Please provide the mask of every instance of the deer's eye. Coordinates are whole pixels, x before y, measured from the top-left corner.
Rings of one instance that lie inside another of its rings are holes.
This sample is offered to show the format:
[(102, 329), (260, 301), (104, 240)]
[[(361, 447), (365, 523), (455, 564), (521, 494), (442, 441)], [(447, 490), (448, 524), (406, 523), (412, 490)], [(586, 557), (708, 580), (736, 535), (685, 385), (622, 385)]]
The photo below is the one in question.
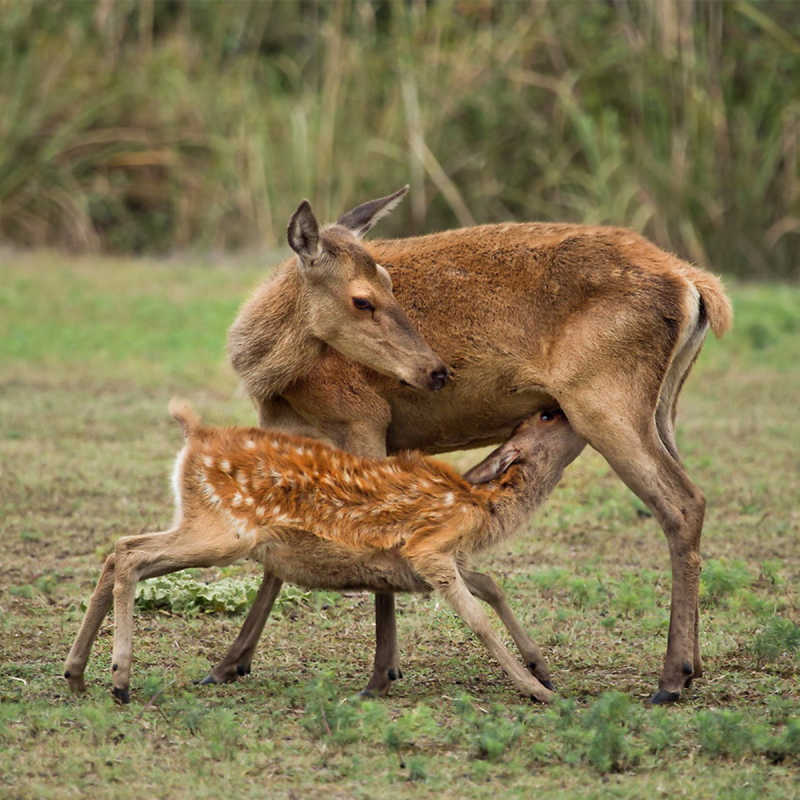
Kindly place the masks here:
[(360, 297), (353, 297), (352, 302), (356, 309), (373, 311), (374, 307), (370, 301), (366, 298)]
[(555, 412), (546, 411), (542, 412), (540, 417), (542, 421), (551, 421), (555, 419)]

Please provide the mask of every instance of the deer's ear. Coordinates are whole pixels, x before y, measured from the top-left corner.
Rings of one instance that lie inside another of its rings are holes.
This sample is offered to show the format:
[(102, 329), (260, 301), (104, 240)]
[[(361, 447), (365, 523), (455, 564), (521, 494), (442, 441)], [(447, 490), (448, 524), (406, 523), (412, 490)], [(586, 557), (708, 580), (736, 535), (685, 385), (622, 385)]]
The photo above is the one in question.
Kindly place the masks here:
[(501, 476), (520, 456), (520, 451), (506, 443), (494, 451), (478, 464), (465, 473), (463, 477), (472, 484), (480, 484), (494, 480)]
[(300, 258), (302, 264), (307, 267), (313, 265), (315, 259), (320, 255), (319, 226), (308, 201), (304, 200), (293, 214), (287, 229), (287, 239), (291, 248)]
[(378, 220), (389, 214), (396, 206), (408, 191), (409, 187), (405, 186), (398, 191), (388, 196), (367, 202), (353, 209), (340, 217), (336, 224), (347, 228), (353, 232), (356, 237), (360, 238), (364, 236)]

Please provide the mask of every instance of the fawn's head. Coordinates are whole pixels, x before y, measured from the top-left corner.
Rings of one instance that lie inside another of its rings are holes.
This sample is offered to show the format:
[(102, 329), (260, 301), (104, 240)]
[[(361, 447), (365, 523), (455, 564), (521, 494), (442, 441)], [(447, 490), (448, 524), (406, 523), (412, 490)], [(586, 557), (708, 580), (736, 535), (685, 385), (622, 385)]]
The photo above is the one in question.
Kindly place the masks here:
[(442, 388), (449, 378), (448, 368), (432, 351), (395, 300), (388, 272), (376, 262), (360, 240), (376, 221), (390, 212), (407, 191), (406, 187), (391, 195), (363, 204), (345, 214), (333, 225), (321, 230), (307, 200), (302, 202), (293, 215), (287, 230), (288, 243), (297, 255), (301, 274), (304, 280), (313, 335), (348, 357), (381, 373), (395, 377), (417, 388), (434, 391)]
[(515, 429), (509, 439), (464, 475), (465, 479), (474, 484), (486, 483), (497, 478), (507, 471), (512, 464), (518, 463), (523, 465), (534, 461), (546, 469), (562, 470), (580, 454), (586, 443), (573, 429), (562, 410), (558, 409), (538, 412), (522, 421)]

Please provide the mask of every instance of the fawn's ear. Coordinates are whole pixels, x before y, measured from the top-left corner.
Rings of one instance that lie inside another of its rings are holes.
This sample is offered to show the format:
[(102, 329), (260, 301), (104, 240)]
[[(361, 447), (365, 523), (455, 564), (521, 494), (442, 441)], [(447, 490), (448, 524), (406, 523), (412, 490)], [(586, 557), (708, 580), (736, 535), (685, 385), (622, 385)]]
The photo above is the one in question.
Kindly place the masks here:
[(377, 221), (390, 213), (408, 191), (410, 187), (406, 186), (398, 191), (388, 196), (367, 202), (351, 210), (340, 217), (336, 224), (348, 228), (358, 238), (363, 237)]
[(464, 479), (473, 484), (482, 484), (497, 479), (520, 457), (520, 451), (507, 443), (494, 451), (463, 475)]
[(321, 250), (319, 240), (319, 225), (308, 201), (304, 200), (293, 214), (287, 229), (287, 240), (293, 251), (299, 256), (302, 266), (308, 267), (312, 266), (315, 260), (320, 254)]

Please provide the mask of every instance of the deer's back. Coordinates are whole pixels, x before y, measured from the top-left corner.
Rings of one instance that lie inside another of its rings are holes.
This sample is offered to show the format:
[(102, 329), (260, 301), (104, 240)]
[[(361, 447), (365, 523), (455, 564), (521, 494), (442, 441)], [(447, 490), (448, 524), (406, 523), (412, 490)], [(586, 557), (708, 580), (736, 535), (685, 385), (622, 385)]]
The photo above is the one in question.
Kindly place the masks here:
[(579, 372), (610, 366), (607, 359), (617, 357), (623, 370), (628, 359), (640, 360), (643, 349), (652, 360), (653, 381), (660, 385), (685, 313), (686, 264), (628, 230), (574, 225), (523, 223), (480, 226), (407, 239), (368, 242), (375, 259), (390, 271), (396, 297), (428, 343), (454, 370), (454, 380), (439, 393), (427, 396), (403, 388), (387, 392), (393, 416), (388, 434), (389, 450), (415, 446), (433, 452), (503, 440), (518, 420), (553, 403)]

